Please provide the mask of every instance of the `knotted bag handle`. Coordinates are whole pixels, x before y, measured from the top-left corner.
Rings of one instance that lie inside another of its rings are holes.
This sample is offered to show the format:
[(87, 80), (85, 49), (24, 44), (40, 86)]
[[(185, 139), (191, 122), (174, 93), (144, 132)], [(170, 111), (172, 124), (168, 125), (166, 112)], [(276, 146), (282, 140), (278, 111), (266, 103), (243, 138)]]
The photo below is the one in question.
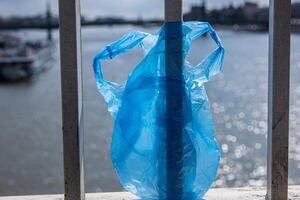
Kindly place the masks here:
[[(147, 37), (152, 35), (147, 33), (141, 32), (133, 32), (124, 36), (115, 42), (107, 46), (98, 52), (95, 57), (93, 62), (93, 66), (98, 89), (103, 96), (108, 106), (109, 111), (115, 118), (117, 113), (120, 106), (122, 93), (124, 89), (124, 84), (120, 84), (110, 81), (104, 79), (102, 72), (101, 60), (111, 59), (118, 55), (126, 52), (130, 50), (138, 45), (140, 45), (146, 54), (150, 50), (153, 42), (157, 39), (149, 37), (151, 45), (147, 45), (143, 44), (143, 40)], [(217, 45), (217, 48), (196, 66), (188, 70), (189, 77), (188, 82), (190, 86), (197, 84), (198, 86), (207, 81), (214, 75), (219, 73), (222, 67), (224, 56), (224, 49), (218, 36), (214, 30), (209, 23), (205, 22), (186, 22), (185, 24), (192, 30), (188, 33), (187, 37), (191, 42), (201, 36), (205, 33), (209, 33), (211, 37)]]
[(103, 96), (106, 103), (107, 103), (109, 112), (115, 117), (116, 117), (117, 112), (120, 105), (120, 101), (122, 93), (124, 89), (124, 85), (120, 84), (110, 81), (104, 79), (103, 77), (101, 61), (107, 59), (112, 59), (116, 56), (123, 53), (127, 52), (132, 49), (138, 45), (142, 45), (142, 40), (151, 34), (140, 32), (133, 32), (126, 35), (102, 49), (97, 53), (93, 61), (93, 67), (97, 84), (98, 90)]
[(217, 48), (206, 57), (198, 64), (194, 67), (190, 68), (188, 72), (189, 76), (190, 84), (195, 85), (193, 84), (201, 85), (205, 82), (209, 81), (211, 77), (217, 74), (221, 71), (223, 65), (224, 57), (224, 49), (221, 43), (221, 41), (217, 34), (210, 24), (206, 22), (187, 22), (186, 25), (188, 25), (191, 30), (188, 34), (187, 36), (190, 41), (191, 42), (206, 33), (208, 33), (217, 46)]

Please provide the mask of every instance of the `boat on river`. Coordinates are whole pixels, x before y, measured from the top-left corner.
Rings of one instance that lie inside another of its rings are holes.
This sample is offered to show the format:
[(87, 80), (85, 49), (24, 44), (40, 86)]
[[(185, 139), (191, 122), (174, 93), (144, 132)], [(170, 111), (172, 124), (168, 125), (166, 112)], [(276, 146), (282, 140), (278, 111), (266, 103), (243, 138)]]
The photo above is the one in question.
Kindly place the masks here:
[(15, 36), (9, 35), (0, 35), (0, 81), (4, 82), (12, 82), (30, 79), (35, 76), (39, 74), (47, 69), (52, 66), (54, 58), (54, 44), (51, 40), (39, 41), (24, 41), (20, 38)]

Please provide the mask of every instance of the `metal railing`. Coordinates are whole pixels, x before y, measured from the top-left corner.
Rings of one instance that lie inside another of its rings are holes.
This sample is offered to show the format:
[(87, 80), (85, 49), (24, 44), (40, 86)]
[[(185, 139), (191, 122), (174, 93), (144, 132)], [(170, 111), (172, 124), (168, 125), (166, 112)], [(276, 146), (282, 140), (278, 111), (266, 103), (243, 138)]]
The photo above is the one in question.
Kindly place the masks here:
[(80, 200), (84, 199), (84, 180), (83, 163), (84, 165), (83, 156), (83, 125), (82, 98), (81, 57), (81, 39), (80, 16), (80, 0), (59, 0), (60, 45), (61, 73), (62, 111), (63, 139), (64, 168), (65, 188), (65, 200)]
[(269, 63), (268, 104), (268, 166), (267, 175), (268, 173), (267, 182), (267, 199), (272, 200), (286, 200), (288, 197), (288, 176), (289, 130), (289, 106), (290, 72), (290, 26), (291, 4), (291, 0), (270, 0), (269, 29)]
[[(269, 88), (268, 111), (268, 168), (267, 191), (267, 199), (272, 200), (287, 200), (288, 180), (288, 151), (289, 129), (289, 90), (290, 68), (290, 16), (291, 0), (270, 0), (269, 55)], [(60, 38), (61, 77), (62, 99), (63, 138), (64, 152), (65, 199), (66, 200), (83, 200), (85, 195), (84, 190), (83, 166), (84, 164), (83, 155), (82, 94), (81, 61), (80, 15), (80, 0), (59, 0)], [(174, 20), (181, 19), (182, 11), (182, 0), (165, 0), (166, 5), (166, 20)]]

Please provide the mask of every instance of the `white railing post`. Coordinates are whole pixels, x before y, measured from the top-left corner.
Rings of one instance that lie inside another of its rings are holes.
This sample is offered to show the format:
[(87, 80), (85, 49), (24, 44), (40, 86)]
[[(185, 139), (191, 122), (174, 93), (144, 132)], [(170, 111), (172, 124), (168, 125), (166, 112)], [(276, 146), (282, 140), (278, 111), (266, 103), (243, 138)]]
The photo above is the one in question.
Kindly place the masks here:
[(289, 128), (289, 103), (290, 69), (290, 24), (291, 0), (270, 0), (269, 29), (269, 79), (268, 112), (268, 167), (267, 190), (267, 199), (272, 200), (288, 200), (288, 178)]
[(84, 195), (83, 146), (83, 134), (82, 89), (81, 66), (81, 39), (80, 16), (80, 0), (59, 0), (59, 20), (60, 42), (61, 81), (62, 105), (63, 142), (64, 166), (65, 190), (65, 200), (84, 200)]

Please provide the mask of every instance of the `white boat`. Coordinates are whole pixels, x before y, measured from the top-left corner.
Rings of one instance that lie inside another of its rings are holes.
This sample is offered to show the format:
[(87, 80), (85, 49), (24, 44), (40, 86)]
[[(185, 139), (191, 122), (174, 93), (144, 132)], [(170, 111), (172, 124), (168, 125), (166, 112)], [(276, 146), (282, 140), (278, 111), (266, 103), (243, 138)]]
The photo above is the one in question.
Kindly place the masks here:
[(50, 41), (23, 42), (20, 38), (14, 36), (8, 35), (0, 35), (0, 81), (18, 81), (32, 78), (46, 69), (52, 66), (54, 51), (54, 42)]

